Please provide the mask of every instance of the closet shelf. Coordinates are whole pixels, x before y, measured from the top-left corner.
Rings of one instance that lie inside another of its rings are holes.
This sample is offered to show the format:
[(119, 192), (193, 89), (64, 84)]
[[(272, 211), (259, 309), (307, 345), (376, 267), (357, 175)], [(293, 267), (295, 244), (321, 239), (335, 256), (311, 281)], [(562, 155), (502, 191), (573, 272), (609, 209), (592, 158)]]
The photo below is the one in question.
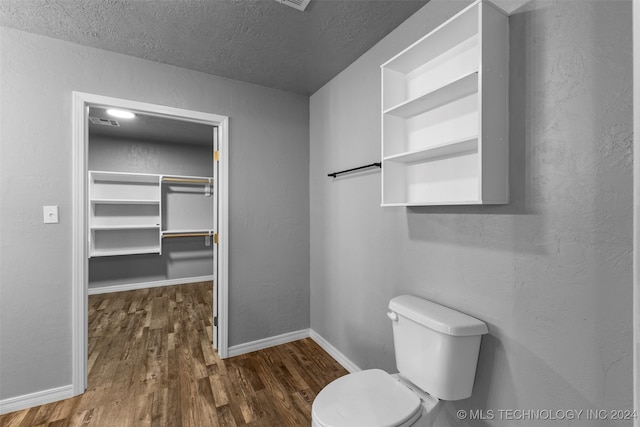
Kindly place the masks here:
[(450, 155), (455, 155), (467, 152), (478, 151), (478, 135), (457, 140), (436, 145), (420, 150), (411, 151), (388, 156), (383, 159), (386, 161), (392, 161), (402, 163), (409, 163), (417, 161), (422, 161), (434, 158), (442, 157)]
[(478, 69), (472, 72), (464, 75), (442, 86), (390, 108), (383, 112), (383, 114), (404, 118), (410, 118), (418, 115), (474, 93), (478, 91)]
[(92, 199), (91, 202), (93, 204), (120, 204), (118, 205), (127, 204), (149, 204), (151, 205), (160, 203), (159, 200), (139, 199)]
[(468, 205), (481, 205), (485, 203), (483, 201), (475, 200), (453, 200), (449, 201), (445, 200), (440, 200), (436, 202), (408, 202), (388, 203), (384, 203), (380, 206), (387, 207), (408, 207), (431, 206), (445, 206)]
[(213, 184), (214, 180), (212, 177), (206, 177), (184, 176), (163, 176), (161, 181), (173, 184)]
[(186, 229), (182, 230), (163, 230), (162, 233), (163, 237), (174, 234), (206, 234), (210, 235), (214, 234), (214, 230), (212, 229)]
[(457, 58), (465, 44), (472, 43), (479, 44), (479, 38), (477, 14), (470, 14), (463, 10), (454, 17), (445, 22), (383, 64), (383, 67), (406, 74), (428, 63), (441, 63), (446, 62), (446, 58)]
[(148, 254), (155, 254), (160, 253), (159, 246), (152, 246), (148, 247), (144, 247), (123, 249), (93, 250), (91, 256), (95, 257), (114, 256), (125, 255)]
[(121, 172), (99, 171), (90, 171), (90, 175), (94, 182), (101, 183), (116, 183), (133, 184), (131, 183), (140, 184), (158, 184), (158, 175), (150, 174)]
[(159, 229), (161, 225), (157, 224), (150, 224), (148, 225), (102, 225), (90, 226), (90, 230), (133, 230), (154, 229)]

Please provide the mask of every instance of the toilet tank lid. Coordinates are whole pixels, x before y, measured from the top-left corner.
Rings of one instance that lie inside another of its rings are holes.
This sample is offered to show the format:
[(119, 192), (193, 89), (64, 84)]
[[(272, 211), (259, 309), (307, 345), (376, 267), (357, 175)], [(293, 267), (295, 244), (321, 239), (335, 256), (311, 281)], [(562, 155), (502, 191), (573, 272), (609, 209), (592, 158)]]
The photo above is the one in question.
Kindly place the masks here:
[(487, 325), (483, 322), (475, 318), (447, 307), (421, 298), (409, 295), (401, 295), (390, 300), (389, 309), (405, 317), (436, 331), (449, 335), (458, 336), (469, 336), (486, 334), (488, 331)]

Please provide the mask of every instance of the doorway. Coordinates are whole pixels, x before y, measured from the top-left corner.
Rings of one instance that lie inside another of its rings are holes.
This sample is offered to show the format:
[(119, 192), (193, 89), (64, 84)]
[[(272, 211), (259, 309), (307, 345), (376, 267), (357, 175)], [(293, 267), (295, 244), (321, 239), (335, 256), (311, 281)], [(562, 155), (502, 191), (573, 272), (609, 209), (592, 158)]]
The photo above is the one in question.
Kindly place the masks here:
[[(72, 379), (74, 395), (82, 394), (87, 385), (87, 297), (89, 290), (89, 255), (96, 252), (96, 230), (105, 237), (103, 242), (109, 250), (122, 250), (118, 246), (119, 239), (110, 239), (109, 233), (91, 226), (94, 219), (90, 197), (91, 175), (89, 171), (89, 112), (101, 109), (117, 109), (124, 110), (153, 119), (170, 119), (178, 123), (209, 126), (213, 131), (213, 174), (211, 179), (214, 219), (213, 228), (209, 231), (213, 246), (213, 272), (214, 290), (213, 294), (214, 340), (213, 344), (221, 358), (227, 357), (228, 345), (227, 333), (228, 279), (228, 117), (219, 115), (78, 92), (73, 92), (73, 234), (72, 238), (73, 264), (73, 311), (72, 315), (73, 329), (72, 349), (73, 353), (73, 365)], [(154, 232), (138, 227), (137, 232), (151, 237)], [(150, 181), (154, 180), (155, 176), (143, 177), (136, 175), (136, 180)], [(165, 232), (162, 228), (157, 229), (159, 246)], [(164, 178), (158, 175), (159, 183)], [(159, 216), (161, 208), (157, 206)], [(168, 238), (172, 232), (166, 232)]]

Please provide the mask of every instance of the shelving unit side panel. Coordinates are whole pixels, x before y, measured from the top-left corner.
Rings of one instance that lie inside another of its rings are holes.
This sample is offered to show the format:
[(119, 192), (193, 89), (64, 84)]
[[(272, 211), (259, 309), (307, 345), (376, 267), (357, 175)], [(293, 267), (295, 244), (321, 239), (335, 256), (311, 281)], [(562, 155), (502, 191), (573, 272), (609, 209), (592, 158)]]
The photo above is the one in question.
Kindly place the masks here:
[(393, 69), (385, 68), (381, 68), (382, 94), (382, 107), (383, 111), (407, 100), (408, 98), (407, 92), (406, 75)]
[(382, 156), (385, 157), (404, 152), (409, 150), (409, 146), (407, 143), (407, 136), (406, 132), (407, 126), (406, 119), (399, 117), (387, 115), (383, 115), (382, 120)]
[(503, 12), (489, 4), (483, 4), (481, 17), (482, 61), (480, 87), (482, 103), (481, 108), (481, 173), (482, 199), (485, 203), (498, 204), (506, 204), (509, 200), (509, 113), (508, 109), (509, 77), (509, 65), (508, 61), (509, 47), (509, 33), (508, 18)]

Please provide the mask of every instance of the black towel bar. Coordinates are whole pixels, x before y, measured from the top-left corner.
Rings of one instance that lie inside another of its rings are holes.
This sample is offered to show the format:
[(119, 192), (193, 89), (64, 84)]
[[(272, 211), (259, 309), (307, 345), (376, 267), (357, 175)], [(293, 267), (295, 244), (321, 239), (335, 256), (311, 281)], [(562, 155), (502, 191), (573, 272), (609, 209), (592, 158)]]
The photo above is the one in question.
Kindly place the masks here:
[(367, 168), (373, 167), (377, 167), (382, 168), (382, 163), (380, 162), (375, 162), (377, 163), (373, 163), (366, 165), (362, 166), (341, 171), (332, 173), (329, 173), (328, 176), (331, 177), (336, 178), (338, 175), (355, 171)]

